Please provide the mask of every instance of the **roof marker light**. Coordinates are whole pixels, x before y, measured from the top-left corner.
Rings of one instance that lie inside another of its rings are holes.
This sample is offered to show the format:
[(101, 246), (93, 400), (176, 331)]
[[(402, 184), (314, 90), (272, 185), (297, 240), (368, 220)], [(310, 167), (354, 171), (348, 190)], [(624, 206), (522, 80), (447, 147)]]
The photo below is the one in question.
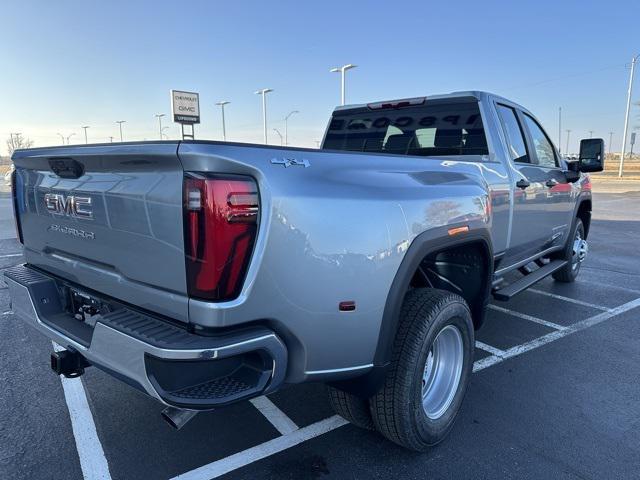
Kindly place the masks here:
[(386, 101), (366, 104), (368, 108), (373, 110), (378, 109), (395, 109), (417, 105), (425, 104), (426, 97), (418, 97), (414, 98), (404, 99), (393, 101)]

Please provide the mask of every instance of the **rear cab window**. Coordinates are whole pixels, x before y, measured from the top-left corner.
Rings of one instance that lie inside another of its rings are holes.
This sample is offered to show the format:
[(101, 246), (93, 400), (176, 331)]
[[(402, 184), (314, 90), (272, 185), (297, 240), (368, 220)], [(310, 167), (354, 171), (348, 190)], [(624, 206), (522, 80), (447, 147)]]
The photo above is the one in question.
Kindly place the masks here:
[(477, 99), (464, 97), (452, 99), (414, 99), (379, 103), (347, 110), (339, 110), (334, 113), (327, 131), (323, 145), (323, 149), (421, 156), (474, 155), (488, 155), (488, 148), (483, 124)]

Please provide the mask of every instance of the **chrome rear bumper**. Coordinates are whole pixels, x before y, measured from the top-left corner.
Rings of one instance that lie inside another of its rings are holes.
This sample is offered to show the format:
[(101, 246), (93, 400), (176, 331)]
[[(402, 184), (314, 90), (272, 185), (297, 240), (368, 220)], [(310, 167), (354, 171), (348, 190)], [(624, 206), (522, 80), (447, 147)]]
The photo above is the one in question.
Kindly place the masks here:
[(16, 317), (31, 325), (62, 347), (78, 352), (90, 363), (152, 396), (167, 405), (195, 409), (208, 409), (274, 391), (282, 382), (286, 373), (287, 353), (285, 345), (275, 333), (264, 327), (252, 327), (213, 337), (196, 335), (166, 321), (124, 307), (98, 317), (93, 328), (64, 311), (60, 290), (60, 282), (54, 277), (24, 265), (6, 270), (4, 275), (11, 297), (12, 309)]

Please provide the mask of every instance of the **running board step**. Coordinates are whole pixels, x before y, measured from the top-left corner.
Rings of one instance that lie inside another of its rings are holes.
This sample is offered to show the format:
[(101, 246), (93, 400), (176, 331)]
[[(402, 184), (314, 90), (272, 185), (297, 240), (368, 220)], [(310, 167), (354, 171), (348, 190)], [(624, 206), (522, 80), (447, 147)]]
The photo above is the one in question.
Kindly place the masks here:
[(500, 301), (507, 301), (517, 294), (523, 291), (554, 272), (562, 268), (567, 264), (567, 260), (554, 260), (549, 263), (516, 281), (500, 289), (493, 292), (493, 297)]

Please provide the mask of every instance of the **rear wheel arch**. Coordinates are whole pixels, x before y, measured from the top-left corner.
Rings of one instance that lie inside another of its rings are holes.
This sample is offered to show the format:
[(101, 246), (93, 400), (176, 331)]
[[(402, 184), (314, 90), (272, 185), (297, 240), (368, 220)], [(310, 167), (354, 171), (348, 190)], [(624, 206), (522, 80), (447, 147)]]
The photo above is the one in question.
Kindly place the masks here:
[[(440, 254), (450, 252), (458, 254), (467, 250), (473, 253), (482, 265), (479, 273), (477, 293), (471, 298), (462, 295), (469, 305), (476, 328), (480, 326), (483, 320), (485, 308), (489, 298), (493, 268), (493, 253), (491, 239), (488, 229), (484, 225), (480, 228), (472, 229), (468, 232), (455, 237), (448, 236), (449, 226), (422, 233), (416, 237), (407, 251), (393, 281), (387, 298), (379, 335), (374, 362), (375, 366), (384, 366), (389, 362), (393, 343), (397, 330), (399, 315), (405, 295), (415, 281), (416, 275), (420, 275), (419, 268), (426, 259), (437, 257)], [(452, 288), (443, 288), (456, 293), (461, 293)], [(436, 287), (443, 289), (442, 284)]]
[(591, 198), (585, 198), (578, 203), (574, 218), (581, 218), (584, 227), (585, 239), (588, 236), (590, 227), (592, 207), (592, 202)]
[(405, 254), (388, 292), (372, 368), (364, 375), (354, 378), (331, 382), (331, 386), (363, 398), (371, 398), (383, 385), (387, 369), (391, 359), (402, 307), (407, 293), (412, 287), (412, 283), (423, 260), (431, 255), (450, 250), (471, 247), (482, 253), (484, 277), (480, 281), (481, 289), (475, 301), (468, 302), (472, 315), (474, 327), (478, 328), (482, 323), (489, 298), (493, 271), (493, 252), (490, 234), (485, 224), (477, 225), (474, 229), (470, 223), (470, 231), (453, 237), (448, 234), (449, 229), (460, 225), (449, 225), (424, 232), (415, 238)]

